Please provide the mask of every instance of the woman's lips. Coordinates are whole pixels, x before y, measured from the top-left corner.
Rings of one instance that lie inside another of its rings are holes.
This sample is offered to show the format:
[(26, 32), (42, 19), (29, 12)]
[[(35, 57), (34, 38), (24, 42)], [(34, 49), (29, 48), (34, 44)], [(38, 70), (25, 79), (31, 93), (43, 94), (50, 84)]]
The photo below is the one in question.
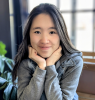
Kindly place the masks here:
[(41, 50), (46, 51), (50, 49), (50, 45), (49, 47), (40, 47)]

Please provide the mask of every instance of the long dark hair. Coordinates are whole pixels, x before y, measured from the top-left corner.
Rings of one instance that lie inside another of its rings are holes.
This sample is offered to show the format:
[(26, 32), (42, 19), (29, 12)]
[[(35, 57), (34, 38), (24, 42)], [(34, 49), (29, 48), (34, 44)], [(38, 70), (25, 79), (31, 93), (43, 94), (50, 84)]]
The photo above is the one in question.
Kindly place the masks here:
[(70, 40), (68, 34), (66, 26), (63, 18), (61, 14), (57, 8), (57, 7), (51, 4), (45, 3), (46, 4), (41, 4), (35, 7), (30, 13), (28, 17), (26, 25), (24, 29), (23, 38), (22, 42), (19, 47), (18, 52), (15, 58), (15, 65), (13, 71), (13, 75), (12, 73), (13, 77), (13, 83), (16, 78), (17, 74), (17, 70), (19, 66), (19, 65), (23, 59), (29, 58), (28, 57), (28, 46), (30, 43), (30, 35), (29, 37), (30, 29), (31, 25), (34, 18), (38, 15), (42, 13), (45, 13), (50, 15), (53, 20), (53, 21), (58, 32), (58, 34), (60, 38), (60, 43), (62, 47), (62, 54), (67, 55), (69, 55), (76, 52), (80, 52), (79, 51), (75, 49)]

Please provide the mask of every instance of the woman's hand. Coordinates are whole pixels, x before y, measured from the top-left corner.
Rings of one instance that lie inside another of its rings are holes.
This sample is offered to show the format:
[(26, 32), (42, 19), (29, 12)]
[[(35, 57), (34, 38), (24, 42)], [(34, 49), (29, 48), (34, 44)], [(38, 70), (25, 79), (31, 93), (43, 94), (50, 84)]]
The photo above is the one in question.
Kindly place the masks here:
[(47, 58), (46, 62), (46, 66), (54, 65), (59, 59), (62, 55), (61, 51), (62, 51), (61, 45), (49, 58)]
[(43, 69), (44, 70), (45, 70), (46, 64), (46, 63), (45, 59), (37, 55), (37, 51), (31, 47), (29, 46), (28, 45), (29, 54), (29, 58), (36, 62), (38, 64), (39, 68)]

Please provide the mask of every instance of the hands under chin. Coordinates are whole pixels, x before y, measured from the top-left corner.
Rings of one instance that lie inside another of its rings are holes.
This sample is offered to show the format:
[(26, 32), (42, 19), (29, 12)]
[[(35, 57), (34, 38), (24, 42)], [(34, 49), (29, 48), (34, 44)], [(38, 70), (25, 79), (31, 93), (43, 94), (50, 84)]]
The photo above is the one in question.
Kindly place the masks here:
[(28, 45), (29, 55), (30, 60), (31, 59), (37, 63), (39, 67), (40, 68), (44, 70), (45, 70), (46, 66), (54, 65), (59, 59), (62, 55), (61, 52), (62, 49), (61, 46), (48, 58), (46, 60), (38, 55), (37, 56), (37, 51), (33, 48), (29, 46)]
[(62, 51), (61, 45), (50, 57), (46, 59), (46, 66), (54, 65), (60, 58), (62, 56), (61, 49)]

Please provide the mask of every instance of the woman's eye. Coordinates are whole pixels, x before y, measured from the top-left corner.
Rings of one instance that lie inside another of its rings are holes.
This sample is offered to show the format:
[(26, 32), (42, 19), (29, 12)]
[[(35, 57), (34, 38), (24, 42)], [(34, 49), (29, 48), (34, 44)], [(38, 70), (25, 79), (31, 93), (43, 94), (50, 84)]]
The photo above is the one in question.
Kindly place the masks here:
[(38, 31), (33, 32), (39, 34), (41, 33)]
[(55, 34), (55, 32), (53, 31), (51, 31), (50, 34)]

